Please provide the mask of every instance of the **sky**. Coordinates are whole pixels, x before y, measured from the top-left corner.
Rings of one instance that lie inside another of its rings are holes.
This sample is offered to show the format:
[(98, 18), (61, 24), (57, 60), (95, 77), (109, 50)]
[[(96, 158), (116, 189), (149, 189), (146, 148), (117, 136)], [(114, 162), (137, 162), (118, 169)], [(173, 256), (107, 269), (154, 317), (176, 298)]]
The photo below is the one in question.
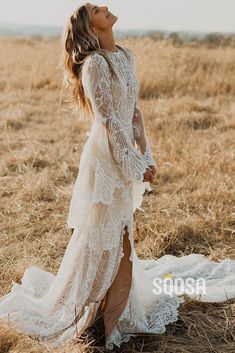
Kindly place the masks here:
[[(118, 21), (114, 24), (113, 29), (129, 30), (132, 29), (146, 29), (178, 31), (181, 30), (210, 32), (214, 31), (223, 32), (235, 32), (235, 0), (147, 0), (143, 1), (131, 0), (96, 0), (89, 3), (99, 5), (106, 5), (112, 13), (118, 17)], [(55, 25), (64, 26), (72, 12), (83, 3), (89, 1), (61, 0), (0, 0), (0, 23), (40, 25)]]

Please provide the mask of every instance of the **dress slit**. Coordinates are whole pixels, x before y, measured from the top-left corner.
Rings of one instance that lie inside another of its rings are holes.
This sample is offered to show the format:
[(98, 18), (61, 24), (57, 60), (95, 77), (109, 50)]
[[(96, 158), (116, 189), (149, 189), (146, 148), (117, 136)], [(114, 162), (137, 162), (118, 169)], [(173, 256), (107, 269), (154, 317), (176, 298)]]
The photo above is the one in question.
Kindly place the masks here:
[(129, 234), (127, 224), (124, 229), (122, 248), (123, 250), (123, 255), (120, 262), (119, 267), (114, 279), (105, 296), (101, 305), (103, 311), (104, 319), (105, 336), (106, 338), (110, 335), (114, 328), (117, 324), (120, 317), (126, 305), (130, 291), (132, 280), (132, 274), (133, 266), (131, 258), (130, 260), (131, 250), (131, 243), (129, 238)]

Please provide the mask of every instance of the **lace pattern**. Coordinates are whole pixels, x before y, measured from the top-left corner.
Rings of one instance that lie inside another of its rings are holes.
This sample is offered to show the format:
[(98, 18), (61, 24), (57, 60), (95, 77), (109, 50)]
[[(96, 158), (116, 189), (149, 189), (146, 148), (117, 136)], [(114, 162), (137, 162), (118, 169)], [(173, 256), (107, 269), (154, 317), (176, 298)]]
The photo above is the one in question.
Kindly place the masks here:
[[(132, 336), (135, 336), (141, 333), (163, 334), (166, 330), (166, 325), (174, 322), (178, 320), (178, 309), (180, 304), (184, 302), (184, 299), (176, 296), (160, 295), (153, 299), (151, 303), (148, 306), (148, 310), (145, 309), (136, 286), (136, 278), (133, 277), (130, 294), (126, 305), (123, 312), (120, 317), (118, 323), (112, 333), (106, 338), (106, 348), (110, 350), (114, 349), (114, 344), (119, 347), (124, 342), (128, 342)], [(135, 265), (136, 256), (133, 260)]]
[(133, 120), (133, 124), (132, 122), (133, 128), (134, 138), (137, 145), (145, 161), (148, 166), (153, 165), (156, 167), (157, 165), (152, 155), (152, 152), (149, 144), (147, 138), (143, 115), (141, 111), (137, 102), (135, 102), (134, 113)]
[[(83, 67), (82, 80), (84, 88), (89, 99), (96, 119), (103, 123), (104, 128), (105, 127), (110, 147), (110, 151), (115, 162), (117, 170), (122, 174), (123, 178), (127, 181), (143, 182), (143, 175), (147, 167), (145, 160), (133, 145), (131, 137), (124, 126), (123, 118), (115, 106), (120, 108), (120, 103), (122, 99), (122, 95), (127, 93), (127, 88), (125, 88), (123, 94), (116, 95), (115, 90), (111, 85), (112, 81), (111, 73), (108, 64), (102, 55), (95, 53), (85, 60), (86, 61)], [(136, 97), (133, 91), (131, 96), (128, 96), (130, 102), (130, 99)]]
[[(144, 118), (142, 112), (140, 108), (138, 98), (139, 89), (140, 87), (138, 82), (138, 89), (136, 98), (134, 104), (134, 112), (132, 122), (134, 139), (145, 161), (148, 166), (153, 165), (157, 168), (157, 164), (154, 159), (152, 153), (147, 137), (147, 133), (146, 132)], [(134, 54), (128, 47), (127, 51), (130, 62), (133, 69), (133, 73), (136, 77), (135, 66), (135, 61)]]

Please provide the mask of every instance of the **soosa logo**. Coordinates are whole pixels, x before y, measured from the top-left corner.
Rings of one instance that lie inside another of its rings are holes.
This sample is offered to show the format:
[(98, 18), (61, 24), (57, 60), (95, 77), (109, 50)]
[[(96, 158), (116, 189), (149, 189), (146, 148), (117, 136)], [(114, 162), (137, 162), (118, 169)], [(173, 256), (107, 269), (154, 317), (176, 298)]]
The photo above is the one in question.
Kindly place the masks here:
[(190, 294), (206, 294), (206, 282), (205, 278), (198, 278), (196, 279), (191, 277), (183, 278), (180, 277), (173, 279), (173, 275), (169, 273), (168, 273), (164, 275), (164, 278), (156, 277), (153, 280), (153, 286), (156, 288), (153, 288), (153, 293), (157, 295), (163, 293), (173, 296), (173, 294), (180, 295), (185, 293)]

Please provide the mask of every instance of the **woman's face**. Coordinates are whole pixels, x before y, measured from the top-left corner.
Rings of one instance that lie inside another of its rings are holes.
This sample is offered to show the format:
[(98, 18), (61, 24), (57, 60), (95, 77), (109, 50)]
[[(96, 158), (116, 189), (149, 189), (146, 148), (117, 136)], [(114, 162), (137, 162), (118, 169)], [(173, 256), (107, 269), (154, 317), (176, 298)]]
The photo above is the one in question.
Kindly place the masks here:
[(112, 27), (112, 25), (116, 22), (118, 18), (110, 12), (109, 11), (107, 6), (98, 6), (90, 3), (86, 3), (86, 6), (89, 12), (91, 18), (91, 22), (94, 29), (100, 31), (105, 31), (108, 27)]

